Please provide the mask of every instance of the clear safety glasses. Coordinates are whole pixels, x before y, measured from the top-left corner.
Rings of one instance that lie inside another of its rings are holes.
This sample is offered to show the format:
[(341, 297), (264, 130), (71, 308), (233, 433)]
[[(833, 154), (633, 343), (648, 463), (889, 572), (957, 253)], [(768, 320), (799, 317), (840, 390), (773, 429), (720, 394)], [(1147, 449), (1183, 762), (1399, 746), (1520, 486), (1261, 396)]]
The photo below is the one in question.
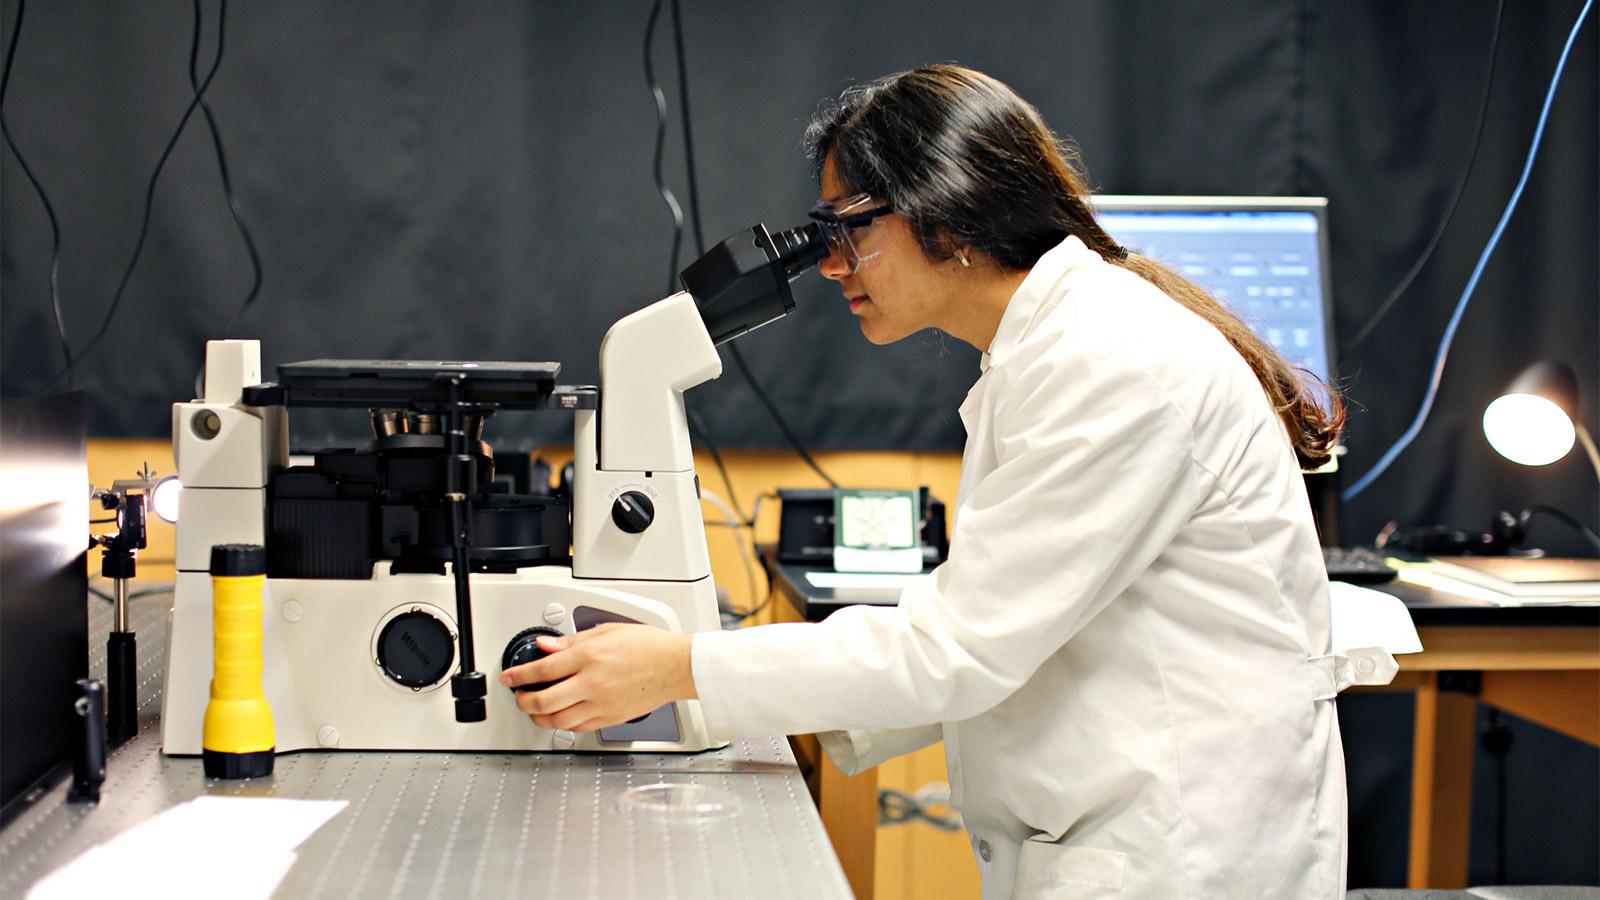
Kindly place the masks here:
[(853, 275), (865, 264), (878, 256), (879, 252), (861, 253), (860, 245), (867, 228), (875, 219), (893, 212), (895, 208), (889, 202), (874, 207), (871, 195), (863, 193), (832, 202), (819, 200), (808, 216), (817, 222), (831, 252), (839, 255), (848, 266), (847, 274)]

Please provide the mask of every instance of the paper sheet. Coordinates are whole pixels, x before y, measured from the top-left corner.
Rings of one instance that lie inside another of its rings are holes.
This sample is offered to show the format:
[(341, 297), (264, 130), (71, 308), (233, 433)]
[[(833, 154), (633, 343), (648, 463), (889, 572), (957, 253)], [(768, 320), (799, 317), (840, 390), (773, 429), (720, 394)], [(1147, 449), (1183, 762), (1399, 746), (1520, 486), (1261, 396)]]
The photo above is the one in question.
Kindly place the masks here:
[(805, 573), (806, 580), (814, 587), (822, 589), (862, 589), (901, 590), (921, 579), (932, 576), (921, 574), (875, 574), (814, 571)]
[(1398, 598), (1390, 594), (1344, 582), (1329, 583), (1332, 633), (1332, 650), (1337, 653), (1356, 648), (1380, 647), (1392, 654), (1421, 653), (1423, 648), (1408, 610)]
[(1400, 570), (1400, 581), (1466, 598), (1491, 602), (1498, 606), (1585, 606), (1600, 605), (1596, 598), (1550, 597), (1521, 597), (1511, 595), (1453, 578), (1419, 564), (1406, 566)]
[[(39, 881), (28, 893), (28, 900), (66, 900), (90, 896), (189, 898), (269, 898), (296, 861), (295, 848), (348, 804), (344, 801), (330, 801), (204, 796), (170, 809), (89, 850)], [(110, 794), (104, 802), (117, 802)]]

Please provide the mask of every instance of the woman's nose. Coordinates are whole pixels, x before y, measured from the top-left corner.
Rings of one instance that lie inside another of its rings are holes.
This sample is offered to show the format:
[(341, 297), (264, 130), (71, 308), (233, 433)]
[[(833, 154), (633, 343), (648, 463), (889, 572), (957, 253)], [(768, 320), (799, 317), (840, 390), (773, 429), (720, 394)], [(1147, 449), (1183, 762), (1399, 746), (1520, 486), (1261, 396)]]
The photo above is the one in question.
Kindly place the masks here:
[(836, 249), (830, 249), (829, 254), (818, 264), (818, 271), (822, 276), (831, 280), (840, 281), (849, 275), (849, 265), (843, 254)]

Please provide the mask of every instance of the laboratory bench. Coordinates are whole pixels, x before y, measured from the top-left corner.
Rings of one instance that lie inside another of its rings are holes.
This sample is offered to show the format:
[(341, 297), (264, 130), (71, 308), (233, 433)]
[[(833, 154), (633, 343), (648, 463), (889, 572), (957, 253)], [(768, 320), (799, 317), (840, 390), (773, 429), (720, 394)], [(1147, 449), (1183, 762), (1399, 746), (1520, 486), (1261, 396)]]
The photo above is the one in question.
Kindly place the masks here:
[[(65, 781), (47, 789), (0, 831), (0, 896), (20, 897), (50, 872), (165, 810), (204, 795), (346, 801), (347, 805), (299, 847), (298, 857), (274, 892), (279, 897), (599, 896), (604, 897), (849, 897), (850, 890), (786, 740), (780, 738), (740, 739), (725, 749), (696, 754), (599, 754), (304, 751), (279, 755), (268, 778), (234, 781), (206, 779), (199, 758), (162, 756), (158, 721), (170, 592), (130, 601), (139, 650), (139, 735), (110, 753), (99, 805), (69, 803)], [(654, 784), (691, 785), (717, 801), (711, 813), (688, 816), (623, 801), (631, 790)], [(90, 673), (103, 674), (111, 604), (90, 598)], [(162, 886), (128, 884), (129, 873), (113, 874), (112, 883), (145, 895)]]
[[(1360, 690), (1412, 691), (1415, 696), (1408, 886), (1457, 889), (1466, 886), (1476, 706), (1481, 702), (1588, 743), (1600, 745), (1600, 604), (1506, 606), (1399, 581), (1372, 587), (1394, 595), (1406, 605), (1425, 650), (1396, 657), (1401, 671), (1390, 686)], [(812, 735), (793, 739), (796, 753), (856, 895), (919, 896), (908, 883), (977, 884), (964, 835), (899, 824), (879, 824), (879, 786), (910, 794), (943, 773), (943, 745), (935, 745), (856, 776), (846, 776), (828, 761)], [(830, 566), (779, 561), (773, 544), (759, 549), (775, 595), (776, 620), (820, 622), (839, 608), (859, 603), (894, 605), (899, 590), (855, 587), (834, 589), (812, 586), (805, 574), (830, 570)], [(947, 858), (958, 850), (968, 855), (957, 862)]]

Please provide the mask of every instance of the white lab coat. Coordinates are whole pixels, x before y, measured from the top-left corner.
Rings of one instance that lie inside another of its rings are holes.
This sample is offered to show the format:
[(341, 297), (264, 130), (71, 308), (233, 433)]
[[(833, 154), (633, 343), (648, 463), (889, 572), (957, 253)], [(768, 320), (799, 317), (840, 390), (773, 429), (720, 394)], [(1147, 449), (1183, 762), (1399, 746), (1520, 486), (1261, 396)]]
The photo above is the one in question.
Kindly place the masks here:
[(954, 805), (961, 813), (983, 876), (983, 897), (1342, 898), (1347, 818), (1343, 761), (1335, 712), (1327, 581), (1300, 472), (1281, 423), (1248, 366), (1216, 330), (1144, 281), (1069, 239), (1043, 256), (1009, 303), (978, 379), (959, 411), (968, 432), (948, 562), (891, 607), (847, 607), (820, 624), (789, 624), (694, 636), (694, 679), (710, 728), (723, 736), (819, 732), (840, 767), (855, 771), (944, 738)]

